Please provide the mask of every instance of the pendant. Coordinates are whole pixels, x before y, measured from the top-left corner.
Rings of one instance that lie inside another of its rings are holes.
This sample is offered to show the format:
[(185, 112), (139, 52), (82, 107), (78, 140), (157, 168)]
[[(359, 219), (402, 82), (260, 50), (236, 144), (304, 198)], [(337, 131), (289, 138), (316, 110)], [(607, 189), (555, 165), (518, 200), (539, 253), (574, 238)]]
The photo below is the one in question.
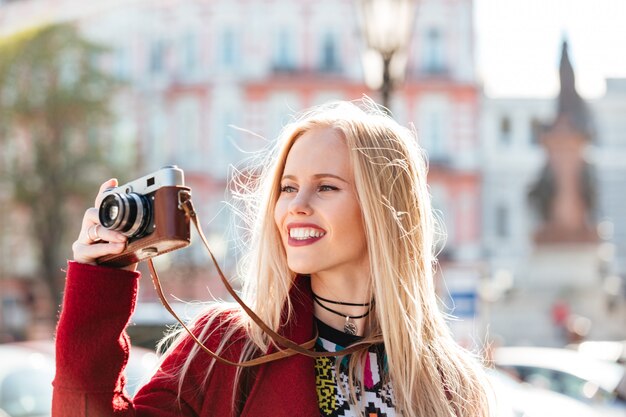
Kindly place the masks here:
[(344, 333), (352, 335), (357, 335), (357, 327), (353, 320), (348, 316), (346, 316), (346, 321), (344, 325)]

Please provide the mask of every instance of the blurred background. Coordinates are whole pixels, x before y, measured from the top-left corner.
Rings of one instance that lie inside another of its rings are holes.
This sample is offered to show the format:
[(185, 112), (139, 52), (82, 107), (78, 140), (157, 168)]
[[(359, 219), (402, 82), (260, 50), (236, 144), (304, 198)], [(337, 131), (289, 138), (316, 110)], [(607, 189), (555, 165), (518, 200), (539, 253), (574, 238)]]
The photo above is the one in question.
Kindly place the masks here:
[[(437, 282), (443, 309), (453, 316), (449, 322), (456, 339), (467, 348), (485, 350), (497, 364), (497, 349), (515, 346), (547, 347), (601, 358), (614, 365), (624, 361), (626, 333), (626, 59), (625, 3), (619, 0), (497, 0), (107, 0), (0, 0), (0, 335), (3, 345), (45, 345), (52, 340), (61, 302), (65, 267), (85, 209), (91, 205), (100, 183), (113, 176), (125, 183), (171, 163), (183, 168), (211, 246), (225, 270), (234, 275), (239, 253), (229, 200), (228, 181), (253, 153), (265, 147), (298, 110), (334, 99), (357, 99), (367, 95), (385, 106), (401, 124), (413, 126), (430, 160), (429, 182), (434, 205), (445, 226), (447, 238), (440, 246)], [(227, 296), (197, 238), (190, 248), (156, 258), (168, 294), (186, 302)], [(501, 364), (516, 377), (597, 404), (602, 389), (613, 406), (626, 416), (626, 383), (617, 376), (613, 388), (577, 371), (575, 383), (536, 364), (521, 364), (525, 351)], [(138, 307), (129, 330), (134, 344), (152, 350), (171, 319), (144, 278)], [(177, 301), (177, 310), (191, 315), (198, 305)], [(39, 355), (51, 356), (50, 348), (36, 348)], [(3, 391), (0, 372), (0, 416)], [(549, 357), (532, 351), (530, 357)], [(571, 360), (580, 369), (580, 358)]]

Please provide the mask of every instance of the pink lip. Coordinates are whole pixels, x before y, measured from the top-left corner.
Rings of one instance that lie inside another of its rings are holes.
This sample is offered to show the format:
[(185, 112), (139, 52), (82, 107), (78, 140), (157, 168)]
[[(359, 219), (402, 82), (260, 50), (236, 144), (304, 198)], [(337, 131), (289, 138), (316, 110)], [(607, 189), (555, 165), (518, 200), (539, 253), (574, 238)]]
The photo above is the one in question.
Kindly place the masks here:
[(321, 231), (325, 233), (326, 231), (315, 224), (309, 223), (288, 223), (287, 227), (288, 245), (294, 247), (311, 245), (324, 237), (325, 236), (316, 237), (312, 237), (308, 239), (304, 240), (298, 240), (290, 237), (289, 235), (291, 228), (312, 228)]

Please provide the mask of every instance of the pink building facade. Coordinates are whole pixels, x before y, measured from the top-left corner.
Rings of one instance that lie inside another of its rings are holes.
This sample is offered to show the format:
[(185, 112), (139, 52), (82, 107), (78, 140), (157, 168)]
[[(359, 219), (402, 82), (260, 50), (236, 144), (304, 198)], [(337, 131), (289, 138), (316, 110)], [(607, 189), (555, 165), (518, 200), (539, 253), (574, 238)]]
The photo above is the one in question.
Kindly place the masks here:
[[(101, 64), (129, 84), (112, 104), (118, 120), (112, 129), (111, 158), (137, 166), (135, 175), (175, 163), (184, 169), (206, 230), (221, 260), (234, 272), (236, 250), (230, 243), (233, 237), (226, 191), (231, 164), (237, 165), (278, 135), (281, 127), (296, 111), (333, 99), (357, 99), (365, 95), (377, 99), (377, 94), (365, 86), (361, 62), (364, 46), (354, 1), (346, 0), (195, 0), (158, 0), (107, 2), (24, 0), (0, 4), (0, 34), (47, 20), (76, 22), (89, 37), (111, 46), (112, 52)], [(418, 5), (405, 82), (393, 92), (391, 110), (400, 123), (413, 126), (430, 159), (430, 183), (434, 204), (446, 226), (447, 240), (440, 257), (444, 279), (453, 298), (458, 291), (468, 301), (458, 315), (472, 317), (476, 310), (475, 291), (481, 272), (481, 176), (479, 166), (480, 87), (474, 70), (473, 5), (471, 0), (421, 0)], [(213, 274), (199, 243), (162, 263), (164, 268), (181, 261), (193, 264), (198, 284), (183, 279), (172, 292), (183, 298), (207, 298), (200, 291), (208, 285), (200, 279)], [(18, 275), (15, 271), (6, 270), (3, 281)], [(145, 284), (145, 301), (155, 297)], [(221, 287), (209, 284), (212, 291), (220, 296)], [(448, 282), (446, 270), (452, 271)]]

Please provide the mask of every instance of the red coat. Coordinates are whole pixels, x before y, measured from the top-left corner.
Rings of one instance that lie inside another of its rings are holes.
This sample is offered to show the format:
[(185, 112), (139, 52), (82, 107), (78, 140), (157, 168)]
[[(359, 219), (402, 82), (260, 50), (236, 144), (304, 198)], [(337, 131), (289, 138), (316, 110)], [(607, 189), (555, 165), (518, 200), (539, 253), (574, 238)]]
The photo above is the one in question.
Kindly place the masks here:
[[(127, 360), (130, 343), (125, 331), (136, 302), (139, 274), (121, 270), (70, 262), (62, 311), (58, 325), (56, 343), (56, 372), (52, 410), (52, 417), (109, 417), (113, 416), (162, 417), (182, 416), (187, 417), (230, 416), (235, 367), (216, 363), (205, 390), (199, 390), (211, 358), (202, 352), (198, 353), (186, 375), (182, 389), (180, 408), (177, 399), (178, 387), (176, 379), (167, 377), (167, 372), (175, 368), (186, 356), (193, 344), (189, 339), (170, 354), (152, 380), (131, 399), (124, 392), (124, 382), (121, 374)], [(250, 417), (277, 416), (319, 416), (315, 382), (314, 359), (296, 355), (257, 367), (241, 416)], [(300, 276), (290, 296), (294, 307), (294, 315), (290, 323), (298, 324), (282, 329), (283, 334), (301, 344), (313, 338), (313, 311), (309, 279)], [(238, 360), (241, 343), (236, 341), (224, 356)], [(219, 331), (205, 343), (214, 351), (219, 341)]]

